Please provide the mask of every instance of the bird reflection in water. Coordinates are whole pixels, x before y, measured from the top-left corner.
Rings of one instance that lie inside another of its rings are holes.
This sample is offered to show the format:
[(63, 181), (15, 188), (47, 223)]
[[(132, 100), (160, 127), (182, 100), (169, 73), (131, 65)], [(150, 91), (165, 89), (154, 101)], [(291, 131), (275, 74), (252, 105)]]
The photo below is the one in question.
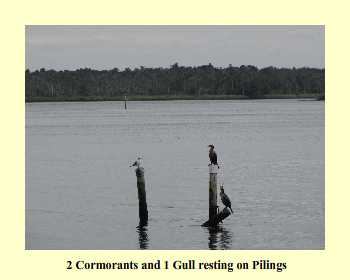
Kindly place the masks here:
[(149, 245), (148, 229), (147, 226), (139, 226), (137, 227), (138, 237), (139, 245), (140, 249), (148, 249)]
[(208, 245), (209, 249), (215, 250), (216, 249), (231, 249), (232, 243), (232, 239), (233, 235), (231, 231), (230, 231), (226, 228), (219, 226), (215, 226), (217, 227), (208, 227), (208, 231), (209, 235), (208, 240), (209, 240)]

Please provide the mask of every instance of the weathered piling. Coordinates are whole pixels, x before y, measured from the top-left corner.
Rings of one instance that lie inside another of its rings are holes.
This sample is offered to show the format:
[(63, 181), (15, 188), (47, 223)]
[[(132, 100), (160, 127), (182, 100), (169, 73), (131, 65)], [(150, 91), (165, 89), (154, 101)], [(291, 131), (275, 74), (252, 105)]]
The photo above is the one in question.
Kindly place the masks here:
[(145, 184), (144, 173), (144, 168), (140, 167), (137, 167), (135, 171), (137, 179), (138, 198), (139, 202), (139, 226), (143, 226), (147, 225), (148, 219), (148, 214), (146, 196)]
[(218, 208), (217, 203), (217, 178), (218, 166), (216, 165), (211, 164), (210, 166), (209, 164), (209, 220), (213, 218), (217, 213)]
[(209, 165), (209, 220), (202, 224), (202, 226), (216, 226), (231, 214), (231, 213), (226, 206), (222, 211), (218, 212), (217, 197), (217, 180), (218, 166), (213, 164)]
[(127, 110), (127, 97), (125, 94), (124, 99), (124, 109)]

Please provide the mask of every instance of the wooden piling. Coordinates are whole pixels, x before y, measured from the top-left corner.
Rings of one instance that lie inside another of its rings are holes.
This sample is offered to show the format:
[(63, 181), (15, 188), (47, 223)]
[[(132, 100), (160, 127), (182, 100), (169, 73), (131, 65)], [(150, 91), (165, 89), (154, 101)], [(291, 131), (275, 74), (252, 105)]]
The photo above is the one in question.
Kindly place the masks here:
[(137, 179), (138, 198), (139, 202), (139, 226), (143, 226), (147, 225), (148, 219), (148, 214), (146, 196), (145, 183), (144, 174), (144, 170), (142, 167), (138, 167), (135, 171)]
[(210, 166), (209, 164), (209, 220), (202, 224), (202, 226), (216, 226), (231, 214), (230, 210), (226, 207), (222, 210), (223, 211), (218, 212), (217, 197), (217, 180), (218, 166), (216, 165), (211, 164)]
[(213, 218), (217, 213), (218, 208), (217, 203), (217, 175), (218, 169), (217, 165), (215, 165), (211, 164), (210, 166), (209, 164), (209, 220)]

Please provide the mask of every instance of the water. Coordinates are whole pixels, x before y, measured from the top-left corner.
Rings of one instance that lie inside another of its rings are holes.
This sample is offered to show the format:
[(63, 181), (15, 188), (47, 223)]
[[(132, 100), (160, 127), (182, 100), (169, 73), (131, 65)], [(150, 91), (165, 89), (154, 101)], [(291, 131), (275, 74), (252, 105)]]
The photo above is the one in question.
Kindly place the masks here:
[[(26, 249), (33, 249), (320, 249), (324, 248), (324, 102), (293, 100), (259, 100), (255, 101), (195, 101), (129, 102), (127, 112), (122, 102), (54, 103), (36, 103), (26, 104)], [(234, 212), (217, 230), (200, 227), (208, 215), (208, 144), (214, 144), (221, 167), (217, 183), (224, 183), (226, 192), (231, 199)], [(149, 215), (149, 226), (138, 230), (138, 205), (135, 172), (129, 166), (138, 155), (142, 155), (145, 174)]]

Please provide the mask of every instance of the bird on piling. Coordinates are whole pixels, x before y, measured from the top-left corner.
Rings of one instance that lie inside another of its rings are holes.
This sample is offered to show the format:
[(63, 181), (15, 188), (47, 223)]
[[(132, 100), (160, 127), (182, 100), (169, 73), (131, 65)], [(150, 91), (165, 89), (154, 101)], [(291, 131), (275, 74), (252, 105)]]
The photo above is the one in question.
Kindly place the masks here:
[(214, 150), (214, 144), (213, 146), (212, 144), (207, 146), (211, 149), (209, 149), (209, 154), (210, 164), (208, 166), (212, 164), (215, 165), (217, 165), (219, 169), (219, 167), (217, 161), (217, 155), (215, 151)]
[(143, 158), (139, 157), (138, 157), (136, 161), (131, 165), (128, 167), (133, 167), (140, 168), (141, 166), (141, 159)]
[(225, 192), (224, 193), (224, 188), (222, 184), (220, 187), (220, 195), (222, 203), (231, 210), (231, 213), (233, 213), (233, 211), (231, 207), (231, 202), (229, 198)]

